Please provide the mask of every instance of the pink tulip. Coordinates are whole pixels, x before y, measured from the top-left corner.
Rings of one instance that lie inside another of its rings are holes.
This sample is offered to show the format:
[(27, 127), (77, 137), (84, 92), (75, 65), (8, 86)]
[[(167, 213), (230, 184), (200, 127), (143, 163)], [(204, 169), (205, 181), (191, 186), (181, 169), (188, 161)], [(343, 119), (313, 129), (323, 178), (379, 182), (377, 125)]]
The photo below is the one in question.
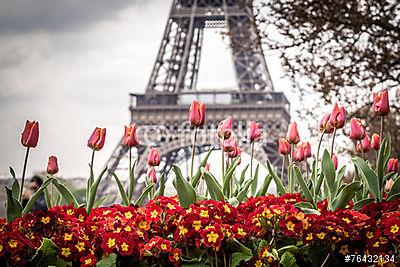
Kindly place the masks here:
[(294, 162), (295, 161), (299, 161), (299, 162), (303, 160), (304, 160), (305, 157), (304, 148), (302, 145), (297, 145), (294, 150), (293, 155)]
[(356, 118), (352, 118), (350, 124), (350, 139), (355, 140), (363, 140), (366, 134), (365, 130), (362, 124), (360, 119)]
[(27, 120), (25, 126), (23, 133), (21, 135), (21, 142), (23, 146), (27, 147), (34, 148), (37, 146), (39, 137), (39, 123), (36, 121), (32, 121)]
[(394, 158), (390, 158), (388, 161), (387, 168), (387, 173), (394, 172), (398, 172), (399, 167), (398, 166), (398, 159)]
[(312, 155), (311, 150), (311, 146), (309, 142), (306, 142), (302, 143), (302, 144), (304, 151), (304, 157), (306, 158), (310, 158)]
[(324, 115), (319, 124), (319, 128), (320, 132), (325, 133), (333, 133), (334, 128), (329, 124), (329, 122), (331, 114), (329, 113), (328, 113)]
[(222, 146), (225, 152), (230, 152), (234, 150), (237, 146), (237, 142), (236, 141), (233, 137), (234, 136), (230, 136), (228, 139), (222, 140), (221, 148)]
[(151, 166), (159, 166), (160, 164), (160, 156), (158, 152), (157, 148), (151, 148), (148, 157), (148, 165)]
[(98, 151), (102, 149), (104, 145), (105, 141), (106, 134), (106, 130), (107, 129), (103, 128), (96, 127), (92, 134), (87, 143), (87, 146), (93, 149), (94, 150)]
[(192, 126), (199, 127), (203, 125), (204, 125), (205, 119), (205, 103), (201, 103), (195, 100), (193, 100), (189, 110), (189, 122)]
[(260, 124), (255, 122), (256, 121), (252, 121), (251, 120), (249, 129), (248, 134), (251, 143), (252, 142), (256, 142), (260, 140), (261, 134), (261, 129), (260, 131), (261, 126)]
[(375, 133), (374, 133), (371, 138), (371, 148), (375, 150), (379, 150), (380, 148), (380, 135)]
[(299, 143), (300, 139), (299, 134), (297, 128), (297, 123), (295, 122), (293, 122), (289, 124), (289, 126), (286, 138), (289, 142), (290, 143), (295, 144)]
[(291, 150), (290, 144), (288, 140), (285, 138), (280, 138), (279, 141), (279, 153), (282, 155), (289, 155)]
[(154, 168), (153, 167), (149, 167), (147, 170), (147, 179), (153, 183), (155, 184), (157, 181), (157, 174)]
[(339, 107), (337, 103), (335, 103), (331, 114), (330, 116), (329, 123), (331, 127), (339, 129), (342, 128), (345, 124), (345, 111), (344, 107)]
[(332, 162), (333, 160), (335, 170), (337, 170), (338, 166), (338, 159), (337, 155), (333, 154), (332, 158)]
[(388, 179), (390, 180), (387, 180), (384, 187), (385, 191), (389, 192), (393, 186), (394, 184), (394, 183), (393, 179)]
[(219, 123), (217, 130), (217, 134), (219, 138), (223, 139), (227, 139), (231, 136), (232, 132), (232, 116), (229, 116), (224, 120)]
[(362, 139), (360, 143), (357, 144), (357, 152), (361, 153), (363, 152), (365, 153), (370, 151), (371, 145), (370, 140), (368, 136), (368, 134), (366, 134), (364, 138), (365, 139)]
[(54, 156), (50, 156), (48, 160), (47, 171), (47, 173), (51, 175), (56, 174), (59, 170), (57, 160), (58, 159)]
[(376, 115), (381, 116), (385, 116), (390, 112), (389, 101), (388, 90), (384, 90), (382, 91), (377, 93), (373, 93), (373, 108)]
[(227, 153), (228, 157), (230, 158), (234, 158), (238, 157), (241, 153), (241, 151), (239, 147), (237, 146), (234, 148), (235, 149)]

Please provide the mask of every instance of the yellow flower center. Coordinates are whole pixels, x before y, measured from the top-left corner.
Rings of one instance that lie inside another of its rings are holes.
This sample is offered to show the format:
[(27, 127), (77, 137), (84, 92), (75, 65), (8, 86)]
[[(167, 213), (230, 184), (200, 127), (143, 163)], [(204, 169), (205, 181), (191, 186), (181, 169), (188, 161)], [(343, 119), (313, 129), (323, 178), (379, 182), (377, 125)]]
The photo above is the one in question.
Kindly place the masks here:
[(317, 237), (321, 239), (325, 239), (324, 238), (326, 234), (322, 232), (318, 234), (317, 233)]
[(16, 248), (18, 244), (15, 240), (11, 239), (8, 243), (8, 245), (12, 248)]
[(231, 209), (225, 204), (222, 206), (224, 207), (224, 211), (228, 213), (231, 213)]
[(72, 234), (65, 233), (64, 236), (64, 241), (68, 241), (72, 240)]
[(349, 224), (351, 221), (349, 218), (342, 218), (343, 221)]
[(200, 212), (200, 216), (203, 217), (209, 217), (208, 211), (206, 210), (201, 210)]
[(245, 236), (246, 234), (246, 233), (242, 228), (238, 228), (238, 234), (242, 236)]
[(219, 235), (215, 233), (212, 231), (211, 232), (207, 234), (208, 242), (211, 243), (211, 242), (216, 243), (219, 236)]
[(187, 229), (183, 226), (181, 226), (183, 225), (179, 226), (180, 233), (179, 231), (180, 236), (181, 236), (187, 233), (188, 231), (188, 229)]
[(124, 214), (127, 219), (131, 219), (133, 216), (133, 214), (129, 211), (127, 212), (124, 213)]
[(131, 230), (132, 230), (130, 226), (127, 226), (123, 229), (127, 232), (131, 232)]
[(192, 226), (196, 231), (200, 230), (201, 226), (201, 221), (199, 220), (195, 220), (194, 222), (193, 220)]
[(78, 242), (78, 244), (74, 246), (78, 249), (79, 253), (80, 252), (84, 250), (85, 248), (85, 243), (83, 242)]
[(42, 223), (46, 224), (50, 222), (50, 217), (42, 217), (41, 220)]
[(369, 239), (373, 238), (374, 235), (373, 232), (367, 232), (366, 237)]
[(109, 238), (107, 244), (108, 247), (110, 248), (114, 246), (115, 246), (115, 238)]
[(87, 259), (85, 260), (85, 264), (88, 265), (92, 263), (92, 259), (88, 258), (90, 259)]
[(167, 250), (167, 245), (165, 244), (161, 244), (161, 249), (163, 250)]
[(66, 257), (68, 257), (71, 253), (69, 248), (62, 248), (62, 253), (61, 254)]
[(312, 240), (313, 238), (313, 237), (312, 233), (308, 233), (307, 238), (306, 236), (306, 240)]
[(121, 246), (122, 251), (128, 251), (129, 245), (124, 242), (123, 242)]
[(392, 225), (391, 228), (390, 232), (394, 234), (396, 234), (399, 230), (400, 229), (398, 225), (396, 224), (394, 225)]
[(149, 214), (151, 214), (151, 218), (157, 218), (158, 213), (159, 215), (158, 211), (154, 210)]
[(73, 215), (74, 213), (75, 212), (71, 209), (68, 209), (67, 212), (68, 215)]
[(175, 209), (175, 206), (170, 203), (169, 204), (168, 202), (167, 207), (172, 210)]
[(287, 229), (290, 231), (294, 231), (295, 224), (293, 222), (289, 221), (286, 225)]

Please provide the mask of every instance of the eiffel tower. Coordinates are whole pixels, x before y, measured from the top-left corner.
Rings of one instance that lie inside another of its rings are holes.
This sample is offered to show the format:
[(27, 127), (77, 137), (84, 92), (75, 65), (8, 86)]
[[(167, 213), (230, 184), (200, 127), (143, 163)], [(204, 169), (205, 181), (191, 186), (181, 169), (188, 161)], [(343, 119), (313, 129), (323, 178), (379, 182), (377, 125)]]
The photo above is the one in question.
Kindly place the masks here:
[[(237, 140), (242, 140), (241, 150), (250, 153), (250, 145), (246, 143), (245, 132), (249, 119), (261, 122), (265, 131), (262, 145), (255, 150), (255, 158), (264, 164), (268, 158), (274, 166), (280, 166), (281, 160), (277, 151), (277, 136), (286, 129), (290, 119), (290, 109), (288, 100), (282, 92), (275, 92), (267, 67), (254, 17), (252, 0), (173, 0), (158, 54), (145, 92), (141, 94), (130, 93), (130, 109), (132, 122), (137, 124), (140, 144), (131, 155), (137, 160), (135, 172), (136, 181), (145, 174), (148, 154), (151, 147), (157, 147), (161, 157), (160, 173), (167, 173), (173, 164), (179, 164), (191, 158), (191, 130), (187, 122), (189, 105), (194, 98), (206, 103), (206, 124), (199, 132), (195, 154), (200, 154), (213, 147), (219, 147), (214, 134), (218, 123), (229, 115), (233, 115), (234, 121), (233, 127), (237, 135)], [(204, 32), (206, 28), (225, 28), (229, 38), (237, 84), (237, 88), (230, 90), (196, 90), (196, 86)], [(115, 186), (109, 187), (113, 172), (119, 173), (120, 179), (128, 181), (128, 149), (124, 147), (121, 139), (107, 163), (109, 171), (100, 188), (102, 194), (118, 194)], [(135, 193), (139, 195), (145, 184), (136, 182)]]

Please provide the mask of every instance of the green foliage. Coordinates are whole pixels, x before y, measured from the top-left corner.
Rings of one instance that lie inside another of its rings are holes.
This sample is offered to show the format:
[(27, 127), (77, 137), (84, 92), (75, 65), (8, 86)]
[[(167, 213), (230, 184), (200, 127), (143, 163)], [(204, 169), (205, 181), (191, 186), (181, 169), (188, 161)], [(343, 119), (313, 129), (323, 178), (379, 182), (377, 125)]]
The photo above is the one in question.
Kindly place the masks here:
[(106, 166), (97, 178), (91, 185), (88, 191), (89, 193), (89, 199), (87, 200), (86, 207), (87, 212), (90, 213), (91, 209), (92, 209), (95, 202), (96, 195), (98, 187), (103, 176), (107, 170), (107, 168)]
[(49, 178), (51, 179), (47, 179), (42, 185), (33, 195), (29, 200), (22, 211), (22, 215), (24, 215), (30, 212), (39, 197), (47, 187), (53, 180), (53, 178)]
[[(38, 249), (33, 257), (32, 257), (31, 261), (32, 265), (40, 267), (55, 266), (60, 266), (63, 261), (58, 258), (57, 256), (58, 252), (58, 248), (57, 247), (51, 240), (47, 238), (43, 238), (41, 245)], [(63, 266), (67, 266), (66, 265), (65, 261)]]
[(202, 173), (207, 186), (208, 191), (210, 194), (211, 199), (221, 201), (225, 199), (225, 197), (221, 186), (213, 175), (204, 168), (202, 168)]
[(275, 173), (272, 169), (271, 164), (268, 160), (267, 163), (267, 168), (269, 172), (269, 173), (272, 177), (273, 178), (276, 185), (277, 191), (279, 195), (282, 195), (286, 193), (287, 192), (281, 180)]
[(6, 214), (7, 222), (9, 223), (21, 216), (22, 212), (22, 207), (18, 200), (13, 196), (12, 190), (5, 186), (7, 198), (6, 209)]
[(130, 200), (129, 200), (124, 188), (120, 180), (116, 174), (114, 173), (113, 172), (113, 176), (116, 181), (119, 191), (120, 195), (124, 205), (128, 206), (130, 204)]
[(62, 197), (65, 201), (68, 204), (72, 204), (76, 207), (80, 206), (79, 205), (79, 204), (75, 197), (72, 193), (65, 185), (61, 184), (59, 180), (55, 178), (53, 178), (52, 183), (57, 189)]
[(176, 188), (179, 200), (182, 207), (187, 208), (196, 201), (196, 192), (192, 185), (187, 181), (183, 178), (181, 171), (178, 166), (174, 165), (173, 166), (173, 170), (175, 174), (175, 178), (173, 183), (175, 188)]
[(115, 267), (116, 265), (116, 263), (117, 255), (114, 253), (110, 254), (106, 255), (108, 256), (102, 258), (101, 260), (97, 262), (96, 267)]

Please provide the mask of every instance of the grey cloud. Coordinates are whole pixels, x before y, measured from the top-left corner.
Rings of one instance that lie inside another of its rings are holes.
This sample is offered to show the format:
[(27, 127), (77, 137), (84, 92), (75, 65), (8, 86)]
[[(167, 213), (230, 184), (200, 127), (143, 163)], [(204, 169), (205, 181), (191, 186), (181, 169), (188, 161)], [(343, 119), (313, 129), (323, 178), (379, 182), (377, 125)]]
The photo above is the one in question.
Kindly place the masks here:
[(11, 33), (21, 33), (35, 31), (68, 31), (87, 26), (97, 21), (114, 17), (117, 12), (135, 4), (143, 4), (149, 1), (141, 0), (135, 0), (131, 1), (127, 0), (34, 0), (0, 0), (0, 34)]

